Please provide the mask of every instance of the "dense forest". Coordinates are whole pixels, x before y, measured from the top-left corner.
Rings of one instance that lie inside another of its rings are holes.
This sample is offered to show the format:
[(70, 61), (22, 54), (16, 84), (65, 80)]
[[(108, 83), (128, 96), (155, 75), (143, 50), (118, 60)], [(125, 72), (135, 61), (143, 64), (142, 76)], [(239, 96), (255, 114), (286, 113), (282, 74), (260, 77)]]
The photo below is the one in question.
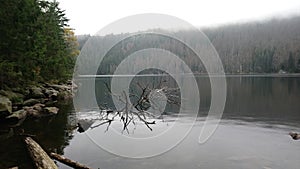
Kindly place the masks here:
[(268, 21), (239, 24), (225, 26), (213, 29), (205, 29), (203, 30), (215, 47), (219, 54), (223, 62), (226, 72), (242, 72), (247, 73), (251, 72), (260, 73), (275, 73), (281, 70), (292, 73), (296, 72), (300, 72), (300, 17), (290, 17), (292, 18), (278, 19), (273, 19)]
[[(218, 53), (222, 61), (226, 73), (299, 73), (300, 69), (300, 17), (294, 17), (278, 19), (267, 20), (259, 22), (253, 22), (227, 25), (211, 28), (203, 28), (201, 29), (209, 39)], [(99, 67), (97, 74), (113, 73), (115, 69), (122, 60), (125, 57), (134, 52), (142, 49), (151, 47), (158, 48), (163, 48), (179, 55), (185, 54), (184, 59), (194, 72), (204, 73), (205, 69), (202, 63), (194, 59), (191, 52), (186, 51), (186, 48), (181, 48), (173, 41), (169, 38), (162, 38), (154, 35), (150, 36), (142, 35), (138, 37), (134, 37), (124, 40), (121, 44), (114, 46), (114, 51), (109, 52)], [(111, 34), (106, 36), (92, 37), (93, 44), (97, 43), (104, 46), (110, 43), (116, 39), (122, 39), (130, 34)], [(194, 43), (197, 46), (193, 31), (179, 31), (174, 34), (179, 34), (192, 44)], [(91, 36), (89, 35), (78, 35), (79, 48), (81, 49), (85, 43)], [(84, 61), (89, 62), (93, 65), (95, 58), (92, 57)], [(131, 65), (140, 64), (145, 64), (141, 61), (137, 60)], [(80, 71), (84, 74), (88, 74), (93, 72)]]
[(65, 16), (64, 10), (59, 8), (59, 3), (55, 1), (33, 0), (3, 0), (0, 4), (0, 79), (1, 83), (0, 88), (10, 88), (29, 85), (30, 84), (38, 82), (55, 81), (62, 81), (70, 78), (73, 72), (73, 68), (76, 58), (79, 53), (77, 49), (77, 40), (72, 29), (67, 26), (68, 19)]

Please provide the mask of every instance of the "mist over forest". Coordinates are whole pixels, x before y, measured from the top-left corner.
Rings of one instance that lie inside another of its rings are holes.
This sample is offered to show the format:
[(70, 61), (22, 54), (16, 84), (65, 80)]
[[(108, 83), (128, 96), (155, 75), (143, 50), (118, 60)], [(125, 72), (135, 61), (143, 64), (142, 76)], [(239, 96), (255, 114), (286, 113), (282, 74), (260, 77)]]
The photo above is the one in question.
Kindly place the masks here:
[[(230, 24), (217, 27), (213, 27), (199, 28), (207, 36), (218, 53), (222, 61), (225, 73), (300, 73), (300, 16), (292, 16), (294, 17), (244, 23)], [(202, 63), (192, 58), (189, 52), (179, 50), (187, 50), (185, 49), (181, 49), (174, 43), (169, 40), (149, 36), (141, 39), (134, 39), (128, 40), (126, 45), (123, 43), (121, 47), (123, 50), (116, 51), (107, 58), (98, 72), (98, 74), (112, 73), (124, 56), (144, 47), (150, 46), (160, 48), (162, 47), (171, 51), (175, 54), (185, 53), (188, 56), (184, 56), (186, 62), (190, 65), (192, 70), (197, 73), (205, 73), (206, 71)], [(174, 34), (179, 34), (192, 44), (197, 42), (195, 39), (195, 32), (185, 30), (176, 32)], [(128, 36), (128, 34), (112, 34), (96, 38), (101, 45), (106, 41), (111, 41), (114, 39)], [(91, 35), (77, 35), (80, 50)], [(137, 59), (135, 64), (142, 64)], [(155, 44), (154, 46), (150, 44)]]

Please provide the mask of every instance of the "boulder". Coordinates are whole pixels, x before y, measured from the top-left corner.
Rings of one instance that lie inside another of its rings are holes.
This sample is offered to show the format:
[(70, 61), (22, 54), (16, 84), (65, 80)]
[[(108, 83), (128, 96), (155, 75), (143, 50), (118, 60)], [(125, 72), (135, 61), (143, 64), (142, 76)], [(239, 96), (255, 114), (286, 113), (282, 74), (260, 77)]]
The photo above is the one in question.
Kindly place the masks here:
[(300, 140), (300, 134), (292, 132), (289, 133), (289, 134), (292, 138), (292, 139), (296, 140)]
[(59, 92), (57, 96), (57, 100), (69, 100), (73, 98), (73, 93), (70, 91), (63, 91)]
[(42, 109), (46, 106), (44, 104), (38, 103), (33, 106), (32, 107), (33, 109), (39, 111), (40, 112), (44, 110)]
[(58, 93), (58, 95), (57, 99), (60, 100), (67, 100), (72, 99), (73, 95), (71, 91), (62, 91)]
[(15, 112), (14, 112), (10, 115), (5, 118), (9, 121), (15, 122), (19, 122), (21, 120), (25, 120), (26, 116), (27, 116), (27, 112), (25, 110), (21, 109), (22, 110), (19, 110)]
[(24, 107), (25, 106), (30, 106), (34, 105), (38, 103), (39, 103), (41, 102), (37, 99), (29, 99), (23, 102)]
[(56, 107), (45, 107), (45, 105), (43, 104), (38, 103), (33, 106), (29, 107), (24, 107), (24, 109), (27, 113), (28, 115), (32, 117), (37, 118), (48, 116), (49, 116), (57, 114), (59, 109)]
[(32, 107), (29, 107), (27, 106), (23, 108), (26, 112), (28, 116), (35, 117), (40, 117), (41, 115), (40, 116), (40, 111), (34, 109), (32, 105)]
[(49, 89), (45, 89), (45, 95), (49, 98), (53, 100), (56, 100), (58, 96), (58, 92), (59, 93), (57, 90), (50, 88)]
[(44, 113), (46, 113), (46, 115), (54, 115), (58, 113), (59, 109), (56, 107), (45, 107), (43, 110)]
[(49, 85), (49, 86), (56, 90), (60, 91), (64, 91), (71, 90), (71, 86), (65, 85), (58, 85), (53, 84)]
[(57, 102), (57, 100), (49, 100), (44, 103), (47, 107), (51, 107), (55, 105)]
[(74, 81), (70, 80), (71, 81), (68, 81), (67, 85), (68, 83), (69, 87), (70, 85), (73, 90), (75, 89), (78, 89), (78, 86)]
[(13, 104), (21, 104), (23, 102), (24, 96), (24, 95), (19, 93), (10, 91), (0, 90), (0, 94), (7, 97), (9, 99), (10, 99)]
[(43, 93), (43, 89), (39, 87), (32, 87), (30, 90), (30, 97), (35, 98), (44, 98), (45, 96)]
[(0, 119), (9, 115), (12, 114), (12, 104), (11, 102), (7, 97), (0, 95)]
[(45, 105), (40, 103), (38, 103), (34, 105), (29, 107), (27, 106), (23, 108), (25, 110), (29, 116), (36, 117), (40, 117), (45, 116), (44, 112), (43, 108), (44, 110)]

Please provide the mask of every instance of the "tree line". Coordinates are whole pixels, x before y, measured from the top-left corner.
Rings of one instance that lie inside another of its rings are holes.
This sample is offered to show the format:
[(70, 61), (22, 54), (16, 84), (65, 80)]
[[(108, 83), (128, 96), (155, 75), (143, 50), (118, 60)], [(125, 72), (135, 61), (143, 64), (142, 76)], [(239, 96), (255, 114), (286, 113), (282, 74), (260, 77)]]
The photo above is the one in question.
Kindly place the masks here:
[(68, 27), (68, 20), (65, 16), (65, 11), (59, 8), (59, 3), (55, 1), (37, 0), (3, 0), (0, 4), (0, 79), (1, 83), (0, 88), (9, 88), (29, 85), (36, 82), (55, 81), (62, 81), (71, 77), (76, 57), (79, 53), (77, 49), (77, 41), (72, 29)]
[[(265, 20), (266, 21), (243, 23), (227, 25), (211, 28), (203, 28), (201, 29), (208, 38), (218, 53), (223, 64), (226, 73), (276, 73), (280, 72), (295, 73), (300, 73), (300, 16), (295, 16), (289, 18)], [(99, 52), (99, 46), (94, 52), (92, 47), (89, 47), (89, 54), (94, 53), (83, 62), (91, 62), (90, 67), (95, 66), (99, 66), (97, 74), (102, 74), (113, 73), (115, 69), (118, 65), (127, 55), (144, 48), (154, 47), (155, 48), (162, 48), (170, 51), (177, 55), (181, 55), (183, 60), (189, 65), (194, 72), (202, 73), (206, 72), (202, 62), (196, 59), (191, 52), (177, 42), (169, 38), (154, 36), (148, 36), (132, 37), (123, 41), (107, 53), (100, 66), (95, 64), (94, 60), (97, 60), (97, 52)], [(101, 47), (110, 45), (116, 39), (123, 39), (130, 34), (112, 34), (104, 36), (98, 36), (82, 35), (78, 36), (80, 50), (88, 39), (92, 39), (88, 45), (97, 44)], [(172, 32), (183, 38), (198, 49), (202, 40), (196, 40), (195, 32), (187, 30)], [(141, 60), (137, 59), (130, 67), (134, 67), (135, 64), (148, 64)], [(83, 74), (88, 74), (94, 72), (88, 72), (82, 71)]]
[(300, 73), (300, 17), (295, 15), (294, 17), (277, 19), (272, 19), (265, 21), (229, 25), (215, 28), (207, 28), (203, 30), (207, 35), (218, 52), (223, 62), (226, 72), (237, 73), (237, 72), (246, 73), (276, 73), (281, 70), (286, 72), (293, 73)]

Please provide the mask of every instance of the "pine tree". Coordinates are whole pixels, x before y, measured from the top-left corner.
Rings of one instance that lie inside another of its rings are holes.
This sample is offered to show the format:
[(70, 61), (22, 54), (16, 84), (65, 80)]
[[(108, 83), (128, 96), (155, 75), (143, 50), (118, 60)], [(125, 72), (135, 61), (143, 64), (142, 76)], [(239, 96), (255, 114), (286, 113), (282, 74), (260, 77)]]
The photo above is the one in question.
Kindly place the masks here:
[[(63, 80), (69, 78), (72, 73), (76, 55), (78, 55), (76, 39), (70, 28), (67, 32), (66, 29), (68, 20), (65, 16), (64, 11), (59, 8), (59, 3), (55, 1), (31, 0), (3, 0), (0, 4), (0, 60), (0, 79), (1, 83), (0, 88), (6, 87), (12, 87), (36, 82), (54, 80)], [(67, 38), (73, 36), (73, 39)]]

